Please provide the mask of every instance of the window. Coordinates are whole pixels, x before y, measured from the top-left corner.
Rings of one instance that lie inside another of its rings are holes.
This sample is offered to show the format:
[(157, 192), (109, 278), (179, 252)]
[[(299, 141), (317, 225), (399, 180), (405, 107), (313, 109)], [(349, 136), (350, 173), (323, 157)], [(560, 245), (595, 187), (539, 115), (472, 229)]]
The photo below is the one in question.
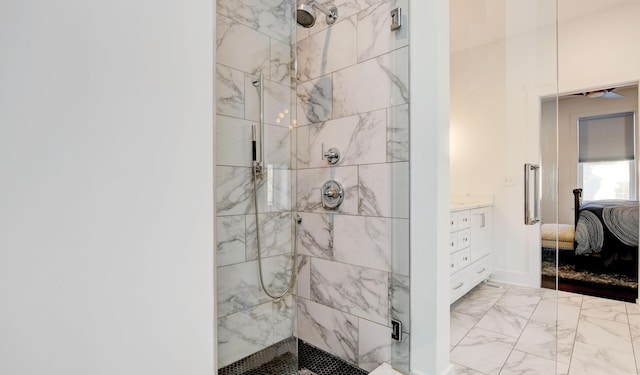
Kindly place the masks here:
[(580, 118), (578, 122), (578, 162), (579, 184), (583, 189), (583, 200), (620, 199), (636, 199), (636, 181), (635, 172), (636, 168), (635, 155), (635, 113), (629, 112), (601, 116)]

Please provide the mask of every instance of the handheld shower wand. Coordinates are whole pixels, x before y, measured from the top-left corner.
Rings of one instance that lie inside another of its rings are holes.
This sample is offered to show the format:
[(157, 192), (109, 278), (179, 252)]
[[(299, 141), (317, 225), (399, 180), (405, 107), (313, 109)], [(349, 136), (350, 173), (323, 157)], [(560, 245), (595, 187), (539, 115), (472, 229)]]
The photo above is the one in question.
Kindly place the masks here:
[(256, 131), (256, 126), (254, 125), (252, 125), (252, 139), (251, 137), (252, 145), (252, 160), (254, 164), (257, 162), (257, 158)]

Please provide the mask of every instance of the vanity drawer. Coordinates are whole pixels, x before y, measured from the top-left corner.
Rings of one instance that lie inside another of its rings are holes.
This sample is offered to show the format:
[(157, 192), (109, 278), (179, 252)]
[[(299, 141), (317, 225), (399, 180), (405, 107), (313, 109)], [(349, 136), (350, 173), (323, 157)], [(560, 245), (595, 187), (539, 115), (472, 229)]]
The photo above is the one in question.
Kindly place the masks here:
[[(450, 255), (449, 270), (451, 275), (452, 274), (461, 270), (468, 266), (470, 263), (470, 253), (468, 248), (463, 250), (459, 251)], [(466, 272), (468, 271), (463, 271)]]
[(465, 229), (470, 227), (470, 211), (466, 210), (468, 211), (461, 211), (457, 212), (457, 219), (458, 229)]
[(467, 276), (465, 272), (460, 272), (450, 277), (450, 302), (453, 303), (468, 291), (468, 285)]
[(469, 271), (470, 280), (474, 283), (478, 283), (486, 279), (490, 276), (491, 272), (490, 267), (490, 256), (488, 255), (480, 260), (474, 263)]
[(457, 257), (456, 254), (451, 254), (449, 260), (449, 271), (450, 275), (458, 271)]
[(451, 212), (450, 215), (450, 221), (449, 226), (450, 232), (456, 231), (458, 228), (458, 213), (456, 212)]
[(470, 246), (470, 229), (468, 229), (457, 232), (457, 245), (459, 249), (463, 249), (466, 248)]
[(460, 270), (464, 268), (470, 264), (470, 253), (469, 249), (464, 249), (454, 254), (456, 258), (456, 266), (458, 270)]
[(450, 238), (449, 245), (450, 253), (452, 253), (458, 250), (458, 233), (452, 233), (451, 235), (450, 233)]

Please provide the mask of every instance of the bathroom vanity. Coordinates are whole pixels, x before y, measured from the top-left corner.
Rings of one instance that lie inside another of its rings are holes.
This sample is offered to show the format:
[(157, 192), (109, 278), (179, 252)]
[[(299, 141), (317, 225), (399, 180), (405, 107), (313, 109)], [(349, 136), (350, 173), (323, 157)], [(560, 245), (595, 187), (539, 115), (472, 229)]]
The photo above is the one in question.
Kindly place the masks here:
[(466, 199), (452, 199), (449, 224), (450, 236), (449, 246), (450, 258), (449, 264), (450, 278), (450, 302), (453, 303), (481, 282), (489, 278), (492, 272), (491, 261), (492, 233), (492, 203), (490, 199), (464, 197)]

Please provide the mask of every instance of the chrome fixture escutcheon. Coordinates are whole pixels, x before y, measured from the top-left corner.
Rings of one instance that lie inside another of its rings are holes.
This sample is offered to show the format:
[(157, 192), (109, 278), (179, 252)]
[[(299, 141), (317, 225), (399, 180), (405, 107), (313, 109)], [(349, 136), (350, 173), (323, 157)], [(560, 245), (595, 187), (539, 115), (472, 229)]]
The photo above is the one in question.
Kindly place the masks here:
[(335, 209), (340, 206), (344, 199), (344, 189), (342, 185), (338, 182), (334, 180), (329, 180), (323, 185), (322, 190), (322, 204), (325, 209)]
[(331, 164), (335, 164), (339, 161), (341, 156), (340, 149), (337, 147), (332, 147), (327, 150), (325, 150), (325, 146), (323, 142), (322, 144), (322, 160), (326, 160)]

